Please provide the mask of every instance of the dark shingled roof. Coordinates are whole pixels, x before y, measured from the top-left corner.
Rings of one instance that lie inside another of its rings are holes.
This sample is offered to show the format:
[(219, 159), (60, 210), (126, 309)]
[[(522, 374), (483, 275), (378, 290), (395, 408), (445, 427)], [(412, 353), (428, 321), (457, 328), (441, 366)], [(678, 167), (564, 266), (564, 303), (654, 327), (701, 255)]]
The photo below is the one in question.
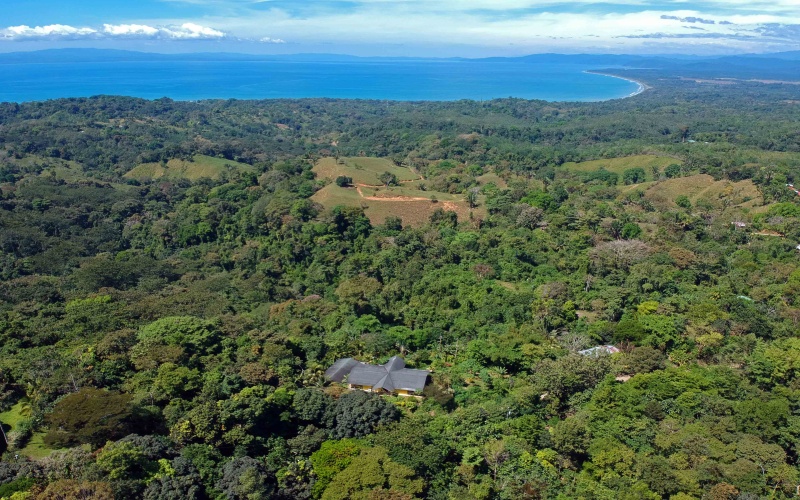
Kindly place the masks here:
[(352, 358), (344, 358), (336, 361), (325, 373), (325, 377), (333, 381), (342, 382), (344, 379), (350, 372), (354, 366), (361, 364), (361, 363)]
[(387, 370), (391, 372), (405, 368), (405, 363), (403, 359), (398, 356), (394, 356), (387, 362), (385, 366)]
[(386, 376), (387, 372), (383, 366), (378, 366), (361, 363), (353, 367), (347, 379), (348, 384), (374, 386)]
[(390, 359), (385, 365), (379, 366), (358, 362), (351, 358), (340, 359), (330, 368), (325, 372), (325, 376), (331, 380), (341, 382), (347, 375), (347, 382), (352, 385), (367, 386), (377, 389), (383, 389), (387, 391), (406, 390), (419, 392), (423, 390), (430, 372), (423, 370), (405, 368), (405, 361), (396, 355)]

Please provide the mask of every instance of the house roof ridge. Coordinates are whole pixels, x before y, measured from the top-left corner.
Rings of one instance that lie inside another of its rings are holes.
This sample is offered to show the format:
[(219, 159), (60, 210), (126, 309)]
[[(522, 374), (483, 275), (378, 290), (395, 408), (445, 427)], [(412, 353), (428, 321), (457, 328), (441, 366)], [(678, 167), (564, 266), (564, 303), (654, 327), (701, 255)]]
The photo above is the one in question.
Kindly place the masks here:
[(343, 358), (336, 361), (325, 373), (326, 378), (338, 382), (343, 382), (346, 378), (348, 383), (355, 386), (371, 387), (375, 389), (383, 389), (391, 392), (395, 390), (407, 390), (416, 392), (424, 389), (430, 371), (406, 367), (403, 358), (399, 356), (393, 356), (385, 365), (375, 365), (355, 360), (354, 358)]

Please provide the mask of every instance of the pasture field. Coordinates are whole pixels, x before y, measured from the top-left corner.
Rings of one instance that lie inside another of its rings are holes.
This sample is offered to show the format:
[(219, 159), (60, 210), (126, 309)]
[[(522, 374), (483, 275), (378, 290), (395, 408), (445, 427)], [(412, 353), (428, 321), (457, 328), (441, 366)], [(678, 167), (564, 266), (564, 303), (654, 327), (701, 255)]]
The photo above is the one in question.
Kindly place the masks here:
[(40, 172), (41, 176), (50, 177), (67, 182), (76, 182), (93, 179), (86, 175), (81, 164), (74, 161), (70, 161), (59, 158), (55, 158), (32, 154), (27, 154), (22, 158), (16, 158), (6, 150), (0, 148), (0, 169), (7, 165), (15, 167), (22, 172)]
[(559, 168), (573, 172), (593, 172), (603, 168), (608, 171), (619, 175), (619, 182), (622, 183), (622, 177), (625, 170), (639, 167), (644, 169), (647, 180), (653, 180), (652, 167), (657, 166), (663, 171), (664, 168), (672, 164), (676, 164), (681, 165), (681, 161), (673, 157), (653, 155), (637, 155), (625, 157), (594, 160), (582, 162), (566, 162)]
[(763, 200), (757, 188), (750, 179), (733, 183), (728, 180), (715, 181), (712, 176), (705, 174), (689, 176), (625, 186), (621, 189), (622, 193), (628, 193), (636, 189), (644, 191), (644, 197), (653, 203), (656, 208), (663, 209), (672, 209), (677, 207), (674, 201), (677, 197), (682, 195), (687, 196), (693, 205), (702, 198), (713, 206), (720, 208), (725, 202), (731, 207), (745, 208), (756, 212), (763, 209)]
[(361, 197), (355, 188), (341, 188), (332, 183), (325, 187), (314, 194), (311, 199), (316, 202), (321, 204), (327, 208), (332, 208), (339, 205), (348, 206), (361, 206)]
[(401, 183), (407, 183), (421, 179), (421, 176), (406, 167), (397, 166), (390, 160), (382, 158), (362, 157), (342, 157), (338, 158), (321, 158), (312, 169), (318, 178), (334, 180), (339, 176), (347, 176), (353, 178), (353, 183), (372, 186), (378, 186), (382, 184), (379, 178), (380, 175), (387, 171), (395, 175)]
[(381, 224), (390, 216), (400, 217), (404, 226), (420, 226), (426, 223), (437, 208), (457, 212), (459, 221), (469, 220), (471, 211), (474, 218), (485, 219), (486, 211), (481, 199), (476, 208), (470, 209), (464, 196), (430, 191), (420, 191), (409, 187), (375, 188), (358, 186), (346, 188), (339, 187), (334, 184), (330, 184), (313, 195), (312, 200), (329, 209), (339, 205), (361, 207), (373, 224)]
[(764, 166), (786, 164), (795, 164), (800, 163), (800, 153), (794, 152), (772, 151), (766, 151), (754, 149), (745, 149), (737, 153), (747, 161), (749, 166)]
[(70, 183), (83, 181), (91, 179), (85, 174), (82, 166), (74, 162), (69, 162), (61, 160), (59, 164), (51, 166), (44, 170), (40, 175), (43, 176), (51, 176), (57, 179)]
[(137, 180), (168, 178), (185, 178), (191, 180), (197, 180), (204, 177), (215, 179), (219, 179), (223, 173), (229, 168), (249, 171), (254, 170), (252, 166), (234, 161), (202, 155), (195, 155), (191, 161), (176, 159), (169, 160), (165, 165), (161, 163), (146, 163), (137, 166), (123, 176)]

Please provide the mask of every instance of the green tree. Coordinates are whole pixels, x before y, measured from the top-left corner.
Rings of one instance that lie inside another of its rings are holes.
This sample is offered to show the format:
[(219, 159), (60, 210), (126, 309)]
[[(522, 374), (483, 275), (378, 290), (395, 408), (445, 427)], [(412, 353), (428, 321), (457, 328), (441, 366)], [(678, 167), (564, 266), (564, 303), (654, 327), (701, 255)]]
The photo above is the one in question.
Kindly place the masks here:
[(352, 186), (353, 181), (352, 177), (344, 176), (338, 176), (335, 180), (336, 185), (340, 187), (348, 187)]
[(137, 336), (138, 342), (131, 350), (131, 358), (136, 366), (141, 369), (152, 369), (165, 362), (188, 361), (186, 357), (196, 360), (201, 356), (219, 350), (220, 335), (215, 325), (208, 321), (190, 316), (174, 316), (160, 319), (141, 328)]
[(638, 238), (641, 235), (642, 231), (641, 227), (637, 224), (630, 222), (623, 225), (621, 232), (621, 237), (624, 239), (629, 240)]
[(664, 175), (668, 178), (674, 178), (680, 176), (681, 172), (681, 167), (677, 164), (671, 164), (664, 169)]
[(646, 181), (646, 174), (644, 169), (639, 167), (627, 169), (623, 172), (623, 181), (626, 185), (633, 184), (637, 184)]
[(353, 391), (340, 397), (332, 407), (329, 418), (331, 423), (331, 434), (334, 438), (361, 437), (370, 434), (379, 425), (399, 420), (400, 414), (396, 407), (376, 394), (359, 391)]
[(381, 283), (376, 279), (372, 277), (362, 276), (358, 276), (341, 281), (335, 292), (341, 303), (353, 308), (355, 311), (366, 311), (368, 306), (375, 298), (380, 291), (382, 287)]
[(800, 375), (800, 339), (795, 338), (779, 339), (772, 343), (760, 342), (751, 356), (748, 365), (749, 371), (754, 380), (767, 387), (772, 387), (776, 385), (787, 385), (797, 380)]
[(132, 443), (120, 441), (115, 443), (109, 442), (99, 453), (96, 460), (98, 467), (107, 473), (108, 477), (113, 480), (126, 479), (144, 479), (153, 474), (159, 469), (155, 462), (148, 460), (143, 451)]
[(404, 498), (400, 495), (407, 495), (413, 498), (423, 491), (424, 484), (421, 479), (415, 478), (413, 470), (395, 462), (390, 459), (385, 449), (381, 448), (368, 448), (361, 451), (360, 455), (352, 459), (350, 465), (336, 475), (323, 493), (322, 500), (346, 500), (369, 499), (378, 491), (385, 490), (386, 498)]
[(334, 402), (332, 398), (320, 390), (308, 388), (302, 388), (295, 393), (293, 401), (293, 408), (296, 416), (300, 421), (308, 423), (321, 424), (324, 420), (327, 413)]
[(153, 385), (152, 391), (155, 397), (160, 400), (169, 400), (180, 397), (186, 399), (190, 399), (193, 394), (201, 388), (201, 376), (198, 370), (176, 365), (173, 363), (163, 363), (158, 369)]
[(336, 475), (341, 471), (348, 467), (352, 462), (353, 458), (359, 455), (364, 446), (359, 440), (351, 439), (344, 439), (336, 441), (325, 441), (319, 449), (310, 456), (310, 461), (317, 479), (313, 487), (314, 497), (319, 498)]
[(398, 180), (395, 174), (390, 173), (392, 172), (385, 171), (384, 173), (380, 174), (379, 179), (384, 186), (387, 187), (395, 185), (398, 185)]
[(61, 479), (48, 484), (46, 488), (35, 496), (37, 500), (112, 500), (115, 498), (113, 491), (110, 484), (105, 482), (91, 481), (82, 481), (70, 479)]
[(547, 212), (555, 210), (558, 206), (558, 204), (552, 196), (546, 192), (537, 190), (531, 192), (521, 200), (521, 201), (530, 205), (530, 206), (537, 207)]
[(227, 463), (222, 467), (222, 476), (216, 484), (216, 488), (229, 500), (245, 500), (265, 498), (269, 498), (274, 490), (275, 486), (274, 479), (267, 471), (262, 463), (248, 456), (235, 458)]
[(674, 201), (678, 206), (687, 210), (689, 210), (692, 208), (692, 204), (689, 198), (685, 195), (678, 195), (680, 196), (676, 197)]
[(44, 439), (46, 444), (57, 447), (87, 443), (97, 447), (109, 440), (117, 439), (127, 434), (133, 429), (135, 421), (135, 406), (131, 404), (132, 399), (130, 395), (92, 388), (84, 388), (79, 391), (66, 396), (54, 405), (52, 412), (44, 418), (50, 429)]
[(479, 192), (480, 192), (479, 188), (472, 188), (467, 191), (466, 198), (470, 208), (474, 208), (478, 206)]

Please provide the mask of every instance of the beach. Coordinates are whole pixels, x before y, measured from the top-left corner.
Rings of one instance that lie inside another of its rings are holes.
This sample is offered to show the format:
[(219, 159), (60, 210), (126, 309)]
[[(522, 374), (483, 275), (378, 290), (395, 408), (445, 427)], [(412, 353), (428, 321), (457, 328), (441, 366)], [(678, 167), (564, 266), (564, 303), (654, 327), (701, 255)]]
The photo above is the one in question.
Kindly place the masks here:
[(590, 73), (623, 80), (637, 84), (638, 86), (637, 90), (625, 97), (633, 97), (642, 93), (652, 87), (638, 80), (609, 73), (590, 70), (584, 72), (586, 73)]

